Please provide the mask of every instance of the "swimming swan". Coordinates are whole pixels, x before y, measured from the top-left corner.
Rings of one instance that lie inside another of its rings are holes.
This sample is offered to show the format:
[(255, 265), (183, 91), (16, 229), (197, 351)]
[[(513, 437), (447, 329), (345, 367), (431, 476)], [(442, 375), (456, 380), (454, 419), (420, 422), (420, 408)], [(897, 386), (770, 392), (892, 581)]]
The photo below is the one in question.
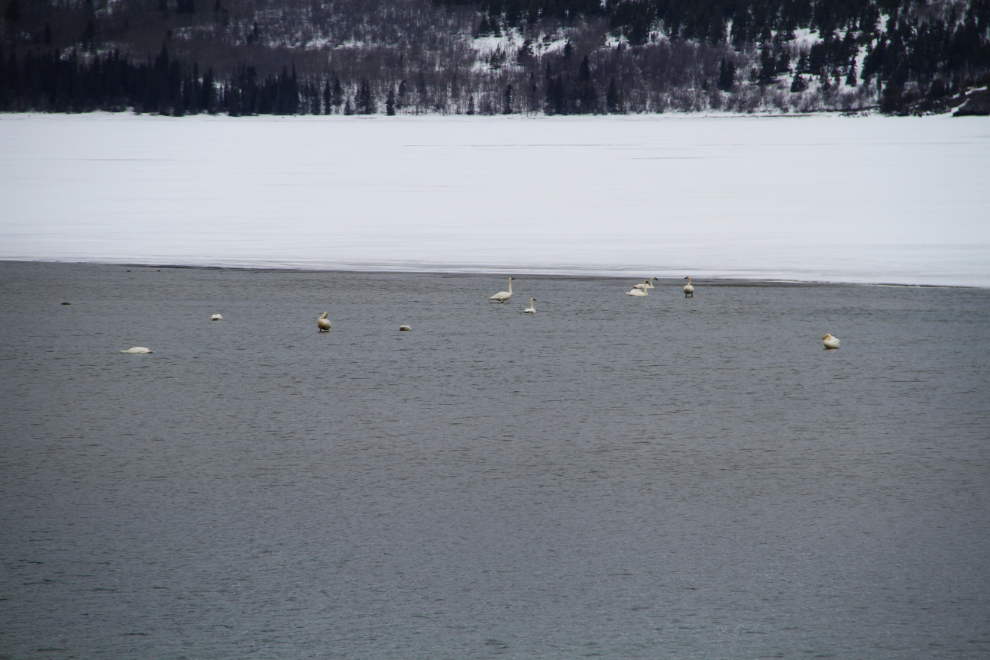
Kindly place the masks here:
[(411, 326), (407, 325), (401, 325), (399, 328), (400, 331), (411, 331)]
[(531, 297), (530, 302), (530, 307), (524, 310), (524, 313), (535, 314), (536, 310), (533, 304), (534, 303), (536, 299)]
[[(644, 288), (635, 288), (635, 287), (626, 293), (626, 295), (638, 297), (644, 297), (648, 296), (648, 291)], [(645, 280), (643, 284), (645, 284), (649, 281)]]
[(331, 327), (331, 323), (328, 317), (328, 312), (324, 312), (318, 319), (318, 332), (329, 331)]
[(490, 297), (490, 299), (499, 302), (504, 302), (508, 300), (512, 297), (512, 282), (515, 278), (511, 277), (509, 279), (509, 287), (508, 291), (502, 291), (497, 293)]
[(691, 277), (687, 276), (688, 284), (683, 287), (683, 290), (685, 294), (685, 297), (693, 297), (694, 293), (694, 288), (691, 283)]
[(219, 314), (213, 314), (211, 318), (212, 321), (218, 321), (223, 320), (223, 319), (222, 315), (218, 313)]
[(120, 351), (120, 353), (127, 354), (150, 354), (154, 352), (145, 347), (132, 347), (131, 349), (125, 350)]
[(840, 345), (840, 339), (829, 334), (825, 334), (823, 338), (824, 348), (827, 349), (838, 349)]
[(656, 287), (651, 283), (659, 278), (654, 277), (650, 280), (642, 283), (635, 284), (633, 288), (638, 289), (653, 289)]

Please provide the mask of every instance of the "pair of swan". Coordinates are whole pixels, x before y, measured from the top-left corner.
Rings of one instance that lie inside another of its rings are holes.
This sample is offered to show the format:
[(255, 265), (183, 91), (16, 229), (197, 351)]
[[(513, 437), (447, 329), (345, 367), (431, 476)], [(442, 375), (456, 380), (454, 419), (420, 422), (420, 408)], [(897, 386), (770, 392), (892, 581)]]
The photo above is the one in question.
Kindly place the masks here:
[(824, 348), (827, 349), (838, 349), (840, 345), (840, 339), (829, 334), (825, 334), (823, 338)]
[[(508, 301), (513, 296), (512, 283), (514, 281), (514, 277), (509, 277), (509, 285), (508, 290), (499, 292), (490, 297), (489, 300), (501, 303)], [(534, 306), (535, 298), (530, 298), (530, 306), (524, 310), (524, 313), (535, 314), (536, 311)]]
[(145, 347), (132, 347), (131, 349), (119, 351), (120, 353), (125, 354), (150, 354), (154, 352)]
[[(644, 281), (633, 286), (633, 289), (627, 292), (626, 295), (637, 297), (646, 297), (648, 294), (648, 289), (653, 289), (656, 287), (651, 283), (659, 278), (653, 277), (652, 279)], [(691, 277), (687, 275), (688, 284), (683, 287), (685, 297), (693, 297), (694, 293), (694, 288), (691, 283)]]
[(223, 318), (221, 314), (217, 313), (218, 314), (213, 314), (211, 317), (211, 321), (219, 321), (223, 320)]

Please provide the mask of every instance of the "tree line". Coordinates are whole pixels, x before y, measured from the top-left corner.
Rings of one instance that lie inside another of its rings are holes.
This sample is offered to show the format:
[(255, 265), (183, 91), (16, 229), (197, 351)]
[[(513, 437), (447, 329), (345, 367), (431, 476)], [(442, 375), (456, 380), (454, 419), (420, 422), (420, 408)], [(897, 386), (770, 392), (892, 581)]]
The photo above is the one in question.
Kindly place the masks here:
[[(527, 113), (566, 114), (723, 110), (740, 112), (880, 109), (890, 114), (943, 111), (958, 103), (967, 89), (987, 84), (990, 71), (990, 0), (606, 0), (329, 0), (315, 5), (307, 0), (26, 0), (7, 0), (0, 27), (0, 111), (77, 112), (95, 110), (149, 112), (179, 116), (199, 113), (252, 114), (482, 114)], [(812, 31), (818, 39), (800, 38)]]

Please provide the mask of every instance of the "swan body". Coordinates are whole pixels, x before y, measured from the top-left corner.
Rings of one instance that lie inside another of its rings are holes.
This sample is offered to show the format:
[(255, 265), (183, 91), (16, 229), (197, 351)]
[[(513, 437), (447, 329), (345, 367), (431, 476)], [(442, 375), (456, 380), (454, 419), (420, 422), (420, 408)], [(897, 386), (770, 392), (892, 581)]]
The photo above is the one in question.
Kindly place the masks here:
[(825, 349), (838, 349), (840, 345), (840, 339), (829, 334), (824, 334), (823, 341)]
[(120, 353), (127, 354), (150, 354), (154, 352), (145, 347), (132, 347), (131, 349), (125, 350), (120, 351)]
[(534, 303), (536, 299), (531, 297), (530, 302), (530, 307), (524, 310), (524, 313), (533, 314), (535, 314), (536, 310), (533, 304)]
[(685, 297), (693, 297), (694, 293), (694, 288), (691, 283), (691, 277), (687, 276), (688, 284), (683, 287), (683, 290), (685, 294)]
[(324, 312), (318, 319), (318, 332), (329, 331), (331, 327), (331, 323), (328, 317), (328, 312)]
[(654, 277), (650, 280), (635, 284), (633, 288), (638, 289), (653, 289), (656, 287), (651, 283), (659, 278)]
[(648, 281), (644, 280), (643, 284), (635, 285), (644, 288), (637, 288), (635, 287), (625, 294), (629, 296), (640, 297), (645, 297), (649, 295), (644, 285), (648, 283)]
[(214, 321), (218, 321), (223, 320), (223, 319), (222, 315), (218, 313), (219, 314), (214, 314), (211, 316), (211, 320)]
[(509, 300), (512, 296), (512, 282), (515, 278), (511, 277), (509, 279), (509, 287), (508, 291), (502, 291), (497, 293), (490, 297), (490, 300), (496, 301), (501, 303)]
[(407, 325), (401, 325), (399, 328), (400, 331), (411, 331), (411, 326)]

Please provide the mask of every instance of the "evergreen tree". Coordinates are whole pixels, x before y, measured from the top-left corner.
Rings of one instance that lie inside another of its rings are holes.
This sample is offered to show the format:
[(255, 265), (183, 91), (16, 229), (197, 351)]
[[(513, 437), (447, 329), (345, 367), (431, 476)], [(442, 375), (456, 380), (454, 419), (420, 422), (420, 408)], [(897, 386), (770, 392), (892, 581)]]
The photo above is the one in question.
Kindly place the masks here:
[(377, 110), (375, 102), (369, 85), (365, 79), (361, 79), (358, 94), (355, 102), (357, 113), (367, 115), (374, 114)]
[(734, 63), (723, 58), (720, 65), (719, 73), (719, 77), (717, 85), (720, 90), (725, 91), (729, 91), (733, 86), (735, 82), (735, 75), (736, 71)]
[(508, 84), (504, 92), (503, 97), (503, 114), (512, 114), (512, 96), (513, 88), (511, 84)]
[(844, 83), (849, 86), (854, 87), (857, 85), (856, 64), (854, 60), (850, 65), (848, 74)]
[(608, 113), (615, 114), (620, 112), (620, 101), (614, 77), (611, 77), (606, 97), (606, 109)]
[(386, 114), (389, 116), (395, 116), (395, 90), (390, 88), (387, 96), (386, 103)]
[(344, 96), (341, 84), (339, 79), (335, 73), (332, 73), (334, 80), (332, 91), (332, 103), (335, 113), (340, 114), (340, 108), (344, 103)]
[(761, 62), (761, 67), (758, 76), (758, 80), (760, 84), (767, 84), (776, 80), (776, 62), (770, 51), (769, 46), (764, 45), (762, 49), (760, 58)]

